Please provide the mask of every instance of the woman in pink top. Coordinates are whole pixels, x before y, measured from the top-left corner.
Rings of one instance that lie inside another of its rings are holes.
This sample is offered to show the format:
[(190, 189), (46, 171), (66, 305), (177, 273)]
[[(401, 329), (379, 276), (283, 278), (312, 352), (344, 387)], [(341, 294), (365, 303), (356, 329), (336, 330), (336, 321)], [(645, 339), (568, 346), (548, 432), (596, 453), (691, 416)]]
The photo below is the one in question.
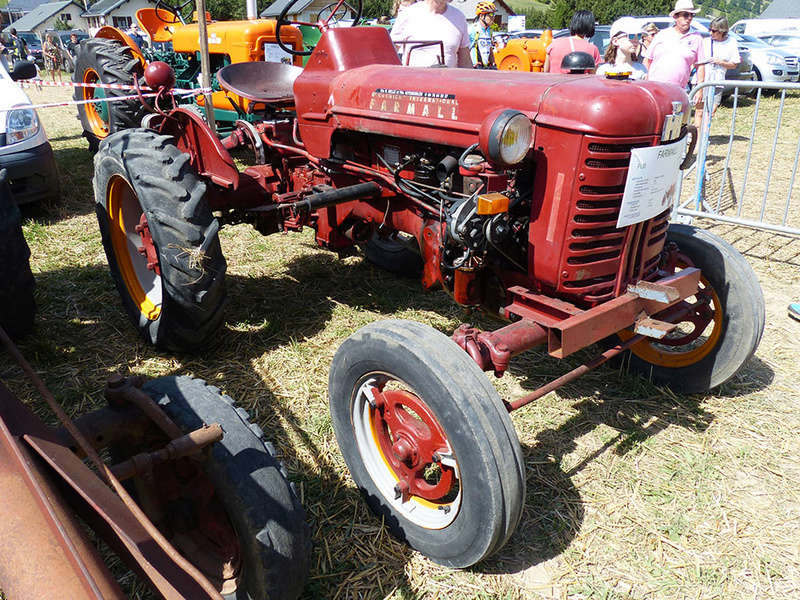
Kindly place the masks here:
[(600, 54), (598, 48), (592, 43), (587, 40), (595, 34), (595, 21), (593, 13), (587, 10), (580, 10), (575, 12), (570, 23), (570, 36), (554, 39), (546, 51), (547, 55), (544, 64), (544, 72), (568, 73), (560, 68), (563, 58), (568, 54), (576, 51), (589, 53), (594, 59), (596, 65), (600, 63)]

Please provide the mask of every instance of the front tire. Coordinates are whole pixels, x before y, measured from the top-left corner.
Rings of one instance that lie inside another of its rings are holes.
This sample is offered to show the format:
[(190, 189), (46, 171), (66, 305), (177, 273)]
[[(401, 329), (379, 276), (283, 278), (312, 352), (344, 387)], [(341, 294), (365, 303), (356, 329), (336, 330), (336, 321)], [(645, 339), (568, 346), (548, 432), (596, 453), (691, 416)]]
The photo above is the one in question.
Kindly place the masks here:
[[(666, 243), (676, 243), (679, 251), (679, 267), (694, 266), (701, 269), (701, 290), (694, 296), (683, 302), (692, 305), (692, 311), (683, 321), (677, 330), (661, 341), (646, 339), (630, 348), (630, 370), (641, 373), (659, 385), (666, 385), (680, 393), (703, 393), (725, 383), (737, 372), (754, 353), (760, 341), (765, 326), (765, 305), (762, 291), (756, 275), (747, 260), (732, 246), (714, 234), (692, 226), (673, 224), (668, 230)], [(620, 334), (623, 339), (631, 335)]]
[(220, 326), (224, 315), (226, 264), (219, 241), (217, 220), (213, 218), (205, 196), (206, 186), (191, 169), (189, 156), (179, 151), (169, 136), (161, 136), (151, 131), (134, 129), (115, 134), (104, 141), (95, 157), (94, 187), (97, 217), (109, 266), (126, 310), (135, 326), (146, 341), (162, 348), (179, 351), (193, 350), (205, 344)]
[[(149, 381), (142, 388), (185, 434), (206, 424), (219, 423), (224, 431), (224, 438), (213, 445), (200, 464), (191, 459), (183, 459), (184, 465), (174, 465), (178, 483), (184, 482), (186, 489), (176, 494), (174, 487), (157, 485), (163, 506), (167, 507), (167, 525), (173, 542), (189, 560), (201, 558), (196, 564), (217, 585), (226, 600), (294, 600), (302, 591), (309, 566), (310, 534), (302, 508), (270, 443), (264, 441), (262, 429), (249, 422), (246, 410), (234, 406), (232, 399), (197, 378), (169, 376)], [(203, 480), (187, 477), (186, 469), (192, 470), (197, 465), (213, 487), (213, 497), (202, 491)], [(219, 512), (224, 512), (226, 518), (219, 519)]]
[[(141, 82), (144, 70), (138, 59), (133, 56), (131, 48), (119, 41), (101, 38), (91, 38), (81, 42), (81, 46), (76, 58), (73, 79), (75, 83), (90, 84), (95, 83), (133, 85), (135, 75)], [(100, 140), (117, 131), (139, 126), (145, 110), (138, 99), (124, 101), (78, 104), (78, 116), (90, 149), (93, 153), (98, 149)], [(76, 87), (72, 98), (77, 101), (130, 95), (132, 91), (82, 87)]]
[(504, 545), (520, 520), (525, 494), (525, 477), (520, 445), (507, 411), (492, 385), (470, 357), (447, 336), (421, 324), (398, 319), (373, 323), (356, 332), (341, 345), (333, 359), (329, 379), (330, 408), (337, 441), (354, 480), (374, 512), (383, 519), (392, 533), (432, 560), (449, 567), (468, 567), (486, 558)]

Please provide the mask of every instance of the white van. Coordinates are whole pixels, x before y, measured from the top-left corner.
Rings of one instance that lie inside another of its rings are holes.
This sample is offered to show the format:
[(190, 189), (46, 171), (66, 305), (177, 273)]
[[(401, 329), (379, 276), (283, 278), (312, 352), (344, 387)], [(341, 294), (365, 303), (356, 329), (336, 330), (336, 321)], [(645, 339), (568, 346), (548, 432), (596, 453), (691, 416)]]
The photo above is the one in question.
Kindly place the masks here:
[(730, 29), (736, 33), (757, 36), (790, 30), (800, 30), (800, 18), (766, 18), (762, 19), (746, 19), (737, 21)]

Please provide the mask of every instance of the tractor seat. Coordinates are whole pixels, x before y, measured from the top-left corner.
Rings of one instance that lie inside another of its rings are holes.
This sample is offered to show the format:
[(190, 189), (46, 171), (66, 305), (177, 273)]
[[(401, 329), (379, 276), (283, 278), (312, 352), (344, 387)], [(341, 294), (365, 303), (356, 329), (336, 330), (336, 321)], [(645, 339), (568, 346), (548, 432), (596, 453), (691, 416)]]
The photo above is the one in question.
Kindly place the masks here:
[(218, 71), (216, 75), (219, 83), (222, 88), (242, 97), (253, 101), (260, 102), (275, 106), (285, 106), (294, 104), (293, 84), (298, 75), (304, 71), (301, 67), (280, 63), (257, 61), (230, 64)]

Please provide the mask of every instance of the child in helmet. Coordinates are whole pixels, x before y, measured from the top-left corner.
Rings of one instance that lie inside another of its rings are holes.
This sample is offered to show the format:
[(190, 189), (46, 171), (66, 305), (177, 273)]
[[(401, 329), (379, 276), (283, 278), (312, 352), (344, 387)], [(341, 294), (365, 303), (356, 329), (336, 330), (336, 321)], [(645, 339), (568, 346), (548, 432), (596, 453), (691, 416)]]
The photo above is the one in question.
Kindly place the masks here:
[(476, 68), (497, 68), (494, 60), (492, 27), (496, 10), (495, 4), (490, 1), (479, 1), (476, 7), (476, 19), (471, 37), (471, 50), (472, 60)]

